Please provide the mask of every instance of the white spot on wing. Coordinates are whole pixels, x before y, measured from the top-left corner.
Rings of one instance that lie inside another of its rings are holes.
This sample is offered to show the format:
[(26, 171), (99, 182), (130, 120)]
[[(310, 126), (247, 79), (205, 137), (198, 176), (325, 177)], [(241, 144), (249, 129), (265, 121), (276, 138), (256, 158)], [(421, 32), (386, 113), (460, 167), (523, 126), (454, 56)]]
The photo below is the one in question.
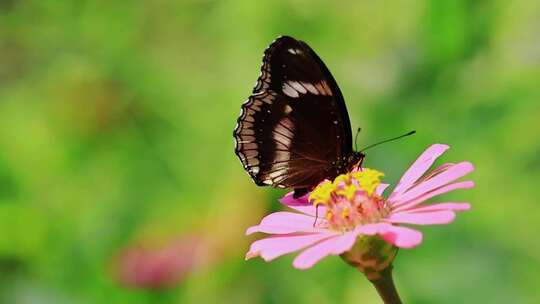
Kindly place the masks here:
[(310, 83), (302, 82), (302, 85), (311, 93), (318, 96), (319, 92), (315, 87), (314, 85)]
[(269, 174), (270, 178), (274, 179), (275, 178), (283, 175), (286, 174), (287, 170), (286, 168), (282, 168), (284, 169), (277, 170), (273, 172), (272, 172)]
[(307, 92), (306, 88), (304, 88), (299, 82), (295, 81), (288, 81), (287, 83), (291, 86), (298, 92), (302, 94), (308, 93)]
[(284, 83), (282, 87), (283, 93), (290, 97), (295, 98), (297, 98), (299, 95), (297, 91), (292, 87), (288, 83)]
[(301, 54), (302, 52), (301, 50), (293, 48), (289, 48), (288, 51), (290, 53), (296, 55)]
[(284, 110), (285, 114), (290, 114), (293, 110), (291, 106), (287, 105), (286, 104)]

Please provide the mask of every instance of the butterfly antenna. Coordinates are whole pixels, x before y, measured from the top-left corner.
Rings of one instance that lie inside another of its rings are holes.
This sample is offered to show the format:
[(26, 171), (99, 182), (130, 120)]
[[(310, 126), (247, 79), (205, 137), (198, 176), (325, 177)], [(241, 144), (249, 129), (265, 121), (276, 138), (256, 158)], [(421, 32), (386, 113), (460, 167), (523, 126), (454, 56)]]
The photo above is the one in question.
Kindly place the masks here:
[(381, 141), (368, 146), (360, 150), (362, 152), (368, 149), (372, 148), (381, 144), (396, 140), (401, 138), (409, 136), (414, 134), (417, 132), (414, 130), (405, 134), (392, 138)]
[(355, 151), (358, 151), (357, 146), (357, 138), (361, 130), (361, 128), (360, 126), (357, 130), (355, 137), (354, 145), (355, 147)]

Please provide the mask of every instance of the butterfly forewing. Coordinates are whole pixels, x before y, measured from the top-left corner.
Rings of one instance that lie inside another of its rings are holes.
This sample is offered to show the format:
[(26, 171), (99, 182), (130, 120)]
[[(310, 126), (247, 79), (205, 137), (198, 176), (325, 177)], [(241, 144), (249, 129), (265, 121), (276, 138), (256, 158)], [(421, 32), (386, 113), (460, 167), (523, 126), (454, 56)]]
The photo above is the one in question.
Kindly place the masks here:
[(264, 55), (260, 76), (252, 94), (243, 105), (234, 133), (236, 144), (235, 150), (246, 170), (257, 184), (285, 188), (310, 188), (326, 178), (332, 178), (347, 169), (347, 161), (352, 152), (352, 136), (347, 112), (342, 95), (334, 79), (324, 64), (307, 44), (289, 37), (280, 37), (269, 46)]

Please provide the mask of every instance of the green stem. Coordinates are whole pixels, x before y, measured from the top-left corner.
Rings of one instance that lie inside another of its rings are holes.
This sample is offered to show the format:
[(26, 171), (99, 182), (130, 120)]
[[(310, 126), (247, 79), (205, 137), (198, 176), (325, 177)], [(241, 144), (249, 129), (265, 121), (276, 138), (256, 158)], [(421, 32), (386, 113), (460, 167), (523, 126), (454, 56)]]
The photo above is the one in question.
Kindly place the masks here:
[(370, 280), (377, 290), (380, 296), (385, 304), (403, 304), (398, 294), (392, 278), (392, 265), (383, 270), (380, 274), (380, 278), (374, 280)]

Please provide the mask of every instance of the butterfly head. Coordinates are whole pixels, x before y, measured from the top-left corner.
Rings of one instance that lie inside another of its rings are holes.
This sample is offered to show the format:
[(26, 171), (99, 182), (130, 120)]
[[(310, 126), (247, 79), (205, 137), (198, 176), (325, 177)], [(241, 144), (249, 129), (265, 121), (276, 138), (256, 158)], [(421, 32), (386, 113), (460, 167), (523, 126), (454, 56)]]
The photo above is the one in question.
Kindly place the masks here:
[(363, 152), (359, 151), (354, 151), (350, 157), (349, 155), (348, 165), (349, 163), (349, 171), (353, 169), (354, 168), (360, 168), (362, 165), (365, 155)]

